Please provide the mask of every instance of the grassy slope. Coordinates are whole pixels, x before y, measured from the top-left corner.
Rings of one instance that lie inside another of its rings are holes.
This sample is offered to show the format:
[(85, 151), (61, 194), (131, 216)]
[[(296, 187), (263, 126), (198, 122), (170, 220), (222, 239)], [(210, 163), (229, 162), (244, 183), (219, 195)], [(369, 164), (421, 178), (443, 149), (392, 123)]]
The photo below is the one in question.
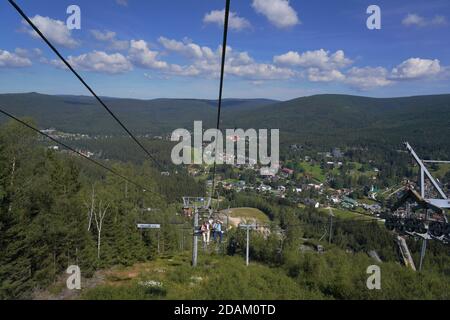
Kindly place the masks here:
[[(363, 221), (364, 220), (373, 220), (374, 218), (367, 215), (366, 215), (352, 211), (347, 210), (340, 208), (333, 208), (333, 213), (335, 217), (342, 219), (355, 219)], [(320, 211), (326, 214), (329, 214), (329, 210), (321, 207)]]
[[(447, 173), (448, 172), (450, 172), (450, 164), (439, 164), (436, 170), (429, 169), (436, 178), (440, 178), (444, 177)], [(450, 181), (441, 181), (443, 182), (450, 183)], [(450, 159), (443, 159), (446, 160), (450, 160)]]
[[(236, 300), (240, 299), (257, 300), (268, 300), (285, 299), (289, 300), (320, 299), (448, 299), (449, 281), (447, 277), (427, 273), (419, 274), (394, 263), (384, 263), (380, 265), (382, 269), (382, 290), (368, 290), (366, 286), (368, 275), (365, 270), (375, 262), (364, 253), (350, 254), (337, 249), (326, 248), (325, 254), (307, 253), (287, 259), (285, 268), (271, 267), (254, 262), (249, 267), (245, 267), (244, 258), (237, 256), (236, 257), (200, 254), (198, 267), (194, 269), (190, 267), (190, 261), (188, 253), (164, 257), (157, 260), (129, 267), (116, 268), (105, 272), (105, 280), (93, 288), (84, 290), (79, 298), (93, 300), (116, 299), (122, 300), (131, 299), (155, 300), (159, 299), (218, 300)], [(150, 281), (161, 283), (161, 287), (144, 286)]]
[(238, 217), (248, 219), (255, 219), (260, 222), (263, 223), (267, 223), (269, 222), (269, 218), (263, 212), (258, 209), (254, 208), (232, 208), (230, 214), (231, 217)]
[[(321, 296), (298, 286), (295, 281), (276, 268), (272, 268), (253, 262), (249, 268), (245, 267), (244, 260), (240, 257), (200, 256), (198, 269), (190, 268), (190, 257), (186, 254), (163, 258), (131, 267), (107, 271), (105, 275), (105, 282), (95, 288), (83, 291), (81, 298), (90, 300), (117, 299), (169, 299), (173, 300), (186, 299), (196, 299), (201, 300), (214, 299), (218, 300), (225, 299), (303, 299), (320, 298)], [(160, 282), (163, 287), (146, 287), (141, 283), (150, 281)]]
[(302, 162), (300, 163), (301, 167), (305, 170), (305, 173), (311, 175), (313, 179), (317, 180), (319, 182), (323, 183), (325, 180), (326, 179), (324, 171), (320, 167), (320, 165), (313, 165), (307, 162)]

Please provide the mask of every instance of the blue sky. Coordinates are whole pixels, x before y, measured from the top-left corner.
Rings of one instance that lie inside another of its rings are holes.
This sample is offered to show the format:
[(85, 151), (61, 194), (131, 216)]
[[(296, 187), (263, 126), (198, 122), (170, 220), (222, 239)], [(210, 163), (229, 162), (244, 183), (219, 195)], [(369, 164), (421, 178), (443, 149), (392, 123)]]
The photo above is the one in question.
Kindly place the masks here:
[[(232, 0), (226, 80), (224, 91), (226, 97), (241, 98), (271, 98), (285, 100), (301, 96), (326, 93), (339, 93), (383, 97), (449, 93), (450, 67), (450, 3), (446, 0), (425, 1), (417, 0), (380, 1), (350, 0), (343, 1), (267, 0)], [(105, 96), (141, 98), (218, 98), (218, 79), (224, 0), (101, 0), (97, 1), (75, 0), (36, 0), (32, 1), (16, 0), (19, 5), (99, 94)], [(0, 5), (0, 92), (38, 92), (52, 94), (89, 94), (70, 73), (64, 69), (42, 40), (36, 38), (7, 0), (1, 0)], [(65, 24), (67, 7), (74, 4), (81, 8), (81, 29), (69, 31)], [(373, 3), (381, 8), (381, 30), (369, 30), (366, 25), (367, 9)]]

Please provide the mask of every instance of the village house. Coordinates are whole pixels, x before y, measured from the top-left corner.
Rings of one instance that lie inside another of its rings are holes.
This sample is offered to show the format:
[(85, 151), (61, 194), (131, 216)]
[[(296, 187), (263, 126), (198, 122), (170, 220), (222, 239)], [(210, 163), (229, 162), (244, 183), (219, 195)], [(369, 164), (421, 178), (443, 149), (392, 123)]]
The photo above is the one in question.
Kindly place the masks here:
[(306, 198), (302, 200), (302, 203), (307, 206), (312, 206), (310, 207), (318, 208), (320, 207), (320, 203), (317, 201), (313, 199), (307, 198)]
[(271, 191), (272, 189), (272, 187), (264, 184), (262, 184), (256, 189), (261, 192)]
[(288, 175), (292, 175), (294, 174), (294, 170), (292, 169), (287, 168), (283, 168), (282, 171), (284, 173)]
[(345, 195), (342, 199), (341, 204), (342, 207), (346, 209), (353, 209), (358, 206), (358, 202), (355, 200), (346, 196)]
[(294, 187), (293, 190), (293, 192), (297, 193), (301, 193), (302, 192), (302, 188), (300, 187)]

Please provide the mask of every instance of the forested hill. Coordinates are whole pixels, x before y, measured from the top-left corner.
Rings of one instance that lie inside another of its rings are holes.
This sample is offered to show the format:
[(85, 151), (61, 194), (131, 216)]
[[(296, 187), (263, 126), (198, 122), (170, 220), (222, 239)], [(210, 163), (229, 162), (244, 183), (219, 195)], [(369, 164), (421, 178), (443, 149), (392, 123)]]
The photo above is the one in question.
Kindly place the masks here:
[[(83, 96), (54, 96), (35, 93), (25, 94), (0, 94), (0, 108), (20, 117), (31, 117), (43, 128), (53, 127), (59, 130), (72, 133), (105, 134), (123, 134), (122, 130), (106, 112), (94, 98)], [(213, 100), (179, 99), (161, 99), (149, 100), (102, 98), (117, 116), (136, 133), (147, 134), (166, 134), (178, 128), (192, 127), (194, 120), (202, 120), (207, 124), (212, 126), (215, 122), (217, 102)], [(262, 99), (226, 99), (223, 104), (224, 110), (237, 111), (248, 110), (274, 103), (277, 101)], [(1, 121), (6, 121), (2, 116)]]
[[(109, 276), (103, 278), (114, 283), (111, 288), (100, 285), (84, 297), (99, 299), (157, 299), (186, 297), (194, 299), (214, 298), (223, 300), (237, 298), (260, 299), (272, 298), (307, 299), (449, 299), (449, 247), (432, 240), (428, 245), (423, 273), (416, 273), (398, 264), (396, 249), (391, 233), (378, 223), (333, 218), (333, 239), (331, 244), (324, 242), (325, 254), (315, 254), (329, 220), (328, 214), (311, 207), (302, 208), (283, 199), (252, 193), (239, 193), (221, 188), (219, 209), (251, 207), (260, 210), (269, 217), (272, 230), (269, 237), (252, 231), (250, 251), (252, 266), (244, 272), (245, 234), (242, 229), (227, 230), (223, 246), (217, 247), (219, 251), (199, 250), (199, 268), (194, 271), (188, 264), (191, 251), (192, 221), (181, 216), (181, 197), (185, 195), (200, 196), (207, 194), (204, 178), (191, 177), (184, 168), (178, 167), (173, 175), (166, 176), (141, 159), (128, 138), (105, 138), (70, 141), (70, 145), (85, 144), (89, 150), (102, 150), (95, 159), (113, 169), (116, 174), (108, 173), (100, 167), (72, 154), (48, 148), (37, 134), (18, 123), (11, 121), (0, 127), (0, 299), (29, 299), (45, 288), (58, 294), (65, 286), (67, 266), (74, 265), (81, 267), (83, 277), (92, 278), (94, 283), (107, 272), (125, 267), (144, 266), (143, 272), (135, 272), (137, 278)], [(277, 127), (292, 134), (297, 144), (306, 139), (314, 139), (322, 145), (360, 139), (372, 132), (371, 139), (400, 138), (403, 132), (414, 132), (436, 152), (450, 148), (448, 141), (450, 96), (421, 97), (400, 99), (372, 99), (343, 96), (316, 96), (282, 103), (263, 101), (228, 100), (225, 105), (223, 127)], [(107, 113), (89, 97), (24, 95), (0, 95), (0, 107), (20, 117), (28, 116), (37, 120), (41, 128), (52, 127), (69, 132), (122, 133)], [(194, 100), (158, 100), (146, 101), (105, 98), (119, 117), (135, 132), (190, 126), (194, 120), (209, 119), (213, 124), (216, 113), (214, 101)], [(411, 175), (406, 163), (391, 147), (388, 153), (378, 148), (364, 155), (364, 159), (372, 159), (380, 170), (380, 180), (391, 186), (398, 184), (398, 180)], [(367, 267), (375, 261), (366, 254), (373, 250), (378, 253), (383, 262), (383, 290), (366, 290)], [(164, 141), (141, 139), (153, 156), (170, 165), (169, 144)], [(155, 223), (161, 225), (160, 232), (139, 232), (136, 223)], [(419, 257), (420, 243), (411, 238), (408, 244), (416, 262)], [(156, 291), (140, 284), (150, 281), (162, 281), (163, 286)], [(363, 157), (351, 149), (352, 158)], [(299, 252), (303, 244), (311, 250)], [(118, 174), (137, 184), (127, 183)], [(200, 276), (203, 282), (192, 281)], [(159, 265), (164, 257), (167, 264)], [(116, 286), (124, 280), (125, 286)]]
[(248, 111), (244, 110), (236, 119), (234, 125), (240, 127), (251, 123), (261, 128), (280, 128), (285, 138), (297, 143), (304, 141), (335, 144), (367, 140), (390, 143), (397, 143), (407, 140), (414, 141), (421, 144), (448, 145), (448, 141), (444, 139), (450, 135), (450, 95), (442, 95), (420, 96), (400, 98), (372, 98), (343, 95), (320, 95), (301, 98), (281, 103), (261, 107), (256, 110)]
[[(12, 94), (0, 95), (0, 105), (7, 111), (21, 117), (31, 117), (43, 128), (52, 127), (65, 132), (95, 134), (123, 134), (122, 130), (94, 98), (81, 96), (53, 96), (31, 93), (27, 94)], [(103, 98), (106, 103), (121, 120), (136, 133), (154, 133), (169, 132), (175, 128), (183, 127), (197, 119), (212, 120), (215, 111), (207, 101), (195, 100), (171, 100), (167, 99), (149, 100), (119, 99)]]
[[(259, 99), (248, 100), (234, 99), (225, 100), (222, 127), (233, 128), (280, 128), (284, 141), (298, 143), (307, 142), (323, 144), (353, 143), (359, 141), (376, 141), (382, 143), (398, 143), (404, 140), (409, 140), (421, 144), (432, 144), (434, 148), (449, 145), (445, 138), (450, 136), (450, 94), (396, 98), (372, 98), (343, 95), (320, 95), (296, 99), (284, 102)], [(121, 129), (93, 98), (78, 96), (53, 96), (31, 93), (27, 94), (10, 94), (0, 95), (0, 107), (21, 117), (28, 116), (36, 120), (41, 127), (54, 127), (62, 131), (104, 134), (122, 133)], [(136, 133), (167, 134), (177, 128), (192, 128), (193, 120), (204, 120), (204, 127), (215, 127), (216, 100), (173, 99), (142, 100), (104, 98), (112, 110)]]

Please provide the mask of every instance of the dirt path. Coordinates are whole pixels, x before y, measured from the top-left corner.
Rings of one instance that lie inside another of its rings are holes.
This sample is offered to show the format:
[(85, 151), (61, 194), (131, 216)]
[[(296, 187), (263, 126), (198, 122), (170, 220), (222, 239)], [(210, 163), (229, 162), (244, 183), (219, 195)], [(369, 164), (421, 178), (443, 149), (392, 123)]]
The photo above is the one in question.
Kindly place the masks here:
[[(45, 290), (36, 290), (33, 294), (32, 300), (76, 300), (80, 298), (81, 292), (80, 290), (69, 290), (66, 286), (66, 282), (68, 275), (62, 274), (55, 283)], [(100, 270), (96, 272), (92, 278), (82, 278), (81, 282), (83, 290), (93, 288), (105, 282), (105, 271)], [(59, 292), (55, 294), (51, 291)]]

